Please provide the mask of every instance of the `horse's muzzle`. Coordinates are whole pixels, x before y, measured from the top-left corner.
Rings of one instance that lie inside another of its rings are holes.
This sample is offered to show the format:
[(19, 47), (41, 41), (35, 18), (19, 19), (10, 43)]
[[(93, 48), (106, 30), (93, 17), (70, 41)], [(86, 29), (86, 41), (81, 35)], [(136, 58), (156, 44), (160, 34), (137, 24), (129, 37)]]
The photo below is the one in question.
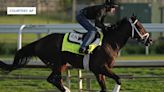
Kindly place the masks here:
[(153, 42), (152, 38), (148, 38), (144, 44), (145, 46), (149, 46), (153, 44)]

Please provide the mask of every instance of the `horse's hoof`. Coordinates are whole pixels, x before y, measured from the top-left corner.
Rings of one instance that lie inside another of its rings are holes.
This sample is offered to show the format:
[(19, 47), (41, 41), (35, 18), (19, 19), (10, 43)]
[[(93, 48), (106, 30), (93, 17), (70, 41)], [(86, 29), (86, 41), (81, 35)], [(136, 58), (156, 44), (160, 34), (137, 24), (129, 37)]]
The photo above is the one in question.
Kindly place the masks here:
[(118, 85), (121, 85), (121, 81), (120, 78), (117, 82)]
[(71, 92), (70, 89), (69, 89), (65, 86), (64, 85), (65, 91), (66, 92)]
[(116, 84), (112, 92), (120, 92), (121, 85)]

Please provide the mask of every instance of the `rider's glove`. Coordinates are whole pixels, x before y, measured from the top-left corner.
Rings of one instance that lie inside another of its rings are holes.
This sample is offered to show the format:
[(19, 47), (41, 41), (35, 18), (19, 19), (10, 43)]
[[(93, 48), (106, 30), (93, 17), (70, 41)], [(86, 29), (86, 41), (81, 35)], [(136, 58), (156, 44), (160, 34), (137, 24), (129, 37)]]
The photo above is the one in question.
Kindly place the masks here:
[(114, 30), (114, 27), (110, 26), (112, 27), (107, 26), (106, 25), (105, 30), (108, 31)]

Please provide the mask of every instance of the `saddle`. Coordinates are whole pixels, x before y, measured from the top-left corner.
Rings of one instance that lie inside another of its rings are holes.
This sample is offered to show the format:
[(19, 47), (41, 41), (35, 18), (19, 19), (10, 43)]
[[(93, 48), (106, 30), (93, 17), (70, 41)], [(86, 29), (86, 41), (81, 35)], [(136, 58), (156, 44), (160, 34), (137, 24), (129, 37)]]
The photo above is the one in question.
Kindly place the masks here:
[[(79, 53), (79, 49), (81, 45), (86, 34), (87, 33), (82, 33), (75, 30), (73, 31), (75, 32), (67, 33), (65, 34), (62, 45), (62, 51), (66, 51), (71, 52), (77, 54), (83, 55), (85, 54)], [(101, 45), (102, 44), (103, 34), (101, 32), (97, 32), (96, 36), (89, 46), (88, 47), (88, 52), (90, 53), (94, 52), (93, 51), (96, 47)]]

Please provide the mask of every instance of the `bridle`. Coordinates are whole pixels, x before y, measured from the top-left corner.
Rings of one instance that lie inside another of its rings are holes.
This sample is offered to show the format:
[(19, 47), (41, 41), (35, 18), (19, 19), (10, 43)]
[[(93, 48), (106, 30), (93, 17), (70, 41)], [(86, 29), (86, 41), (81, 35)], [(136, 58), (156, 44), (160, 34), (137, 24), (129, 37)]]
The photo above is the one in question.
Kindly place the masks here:
[(144, 42), (144, 45), (147, 41), (150, 35), (148, 34), (150, 33), (144, 33), (146, 34), (142, 35), (135, 25), (138, 21), (138, 19), (135, 20), (133, 24), (133, 22), (131, 18), (129, 18), (129, 21), (131, 25), (132, 29), (132, 35), (131, 36), (133, 40), (134, 36), (134, 32), (137, 31), (135, 32), (139, 35), (140, 39)]

